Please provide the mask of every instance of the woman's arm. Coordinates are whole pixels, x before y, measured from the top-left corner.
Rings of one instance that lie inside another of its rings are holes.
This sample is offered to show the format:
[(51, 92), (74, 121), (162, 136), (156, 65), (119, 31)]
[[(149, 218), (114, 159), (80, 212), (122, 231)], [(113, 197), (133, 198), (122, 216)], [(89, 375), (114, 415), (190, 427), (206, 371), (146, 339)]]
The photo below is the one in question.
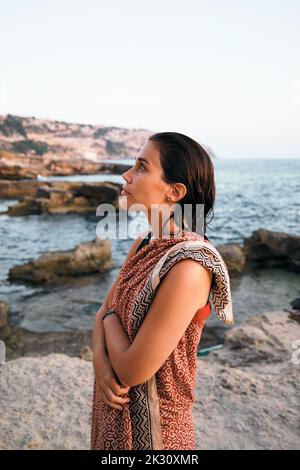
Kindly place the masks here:
[(103, 324), (107, 349), (112, 365), (121, 381), (131, 386), (143, 383), (151, 378), (162, 365), (176, 347), (193, 318), (197, 310), (205, 306), (209, 296), (212, 275), (208, 270), (193, 260), (187, 259), (175, 264), (170, 270), (162, 281), (144, 320), (132, 343), (131, 344), (118, 316), (111, 315), (104, 319)]
[[(102, 323), (101, 319), (104, 314), (109, 308), (115, 286), (119, 279), (119, 274), (109, 291), (96, 315), (93, 327), (92, 337), (93, 351), (95, 355), (96, 353), (98, 358), (101, 353), (107, 356), (107, 350), (105, 342), (105, 337)], [(146, 235), (148, 231), (141, 233), (133, 243), (124, 261), (123, 266), (128, 262), (133, 255), (135, 255), (137, 249), (142, 240)]]
[(95, 317), (93, 328), (92, 336), (92, 340), (93, 352), (98, 355), (101, 354), (107, 355), (107, 349), (106, 347), (104, 331), (101, 319), (108, 308), (107, 307), (106, 298), (105, 300), (98, 311)]
[[(115, 409), (123, 410), (123, 408), (131, 399), (122, 397), (128, 393), (130, 387), (123, 382), (123, 384), (113, 368), (110, 360), (106, 346), (102, 318), (104, 314), (110, 307), (111, 302), (115, 286), (118, 283), (120, 272), (103, 302), (101, 307), (98, 311), (95, 318), (92, 336), (93, 348), (93, 364), (96, 382), (100, 400), (105, 404)], [(138, 245), (144, 237), (142, 233), (133, 243), (125, 260), (123, 265), (125, 265), (136, 252)]]

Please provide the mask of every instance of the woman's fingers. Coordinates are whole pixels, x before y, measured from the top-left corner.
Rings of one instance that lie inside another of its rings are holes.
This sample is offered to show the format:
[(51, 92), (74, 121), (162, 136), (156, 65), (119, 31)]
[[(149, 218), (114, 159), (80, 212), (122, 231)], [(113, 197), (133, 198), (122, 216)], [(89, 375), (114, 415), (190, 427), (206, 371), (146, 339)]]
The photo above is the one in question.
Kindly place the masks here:
[(128, 397), (124, 397), (129, 391), (130, 387), (127, 385), (119, 384), (110, 363), (105, 361), (101, 363), (101, 367), (95, 364), (94, 369), (96, 381), (97, 386), (100, 393), (101, 399), (104, 403), (116, 409), (122, 410), (124, 406), (130, 402), (130, 400)]
[(126, 385), (122, 385), (120, 386), (116, 381), (112, 381), (109, 385), (114, 394), (120, 396), (128, 393), (130, 388), (130, 387)]
[(112, 407), (117, 409), (122, 410), (125, 405), (129, 403), (130, 403), (130, 398), (123, 397), (115, 395), (110, 388), (107, 387), (106, 389), (102, 390), (102, 394), (106, 404), (107, 404)]
[(111, 407), (112, 408), (120, 410), (124, 409), (123, 408), (123, 407), (119, 405), (117, 405), (114, 403), (112, 403), (107, 399), (105, 394), (103, 393), (105, 392), (100, 392), (100, 397), (102, 402), (107, 405)]
[[(108, 384), (99, 378), (96, 377), (96, 381), (98, 389), (100, 393), (101, 400), (106, 404), (113, 408), (117, 409), (122, 410), (124, 406), (130, 402), (130, 398), (121, 396), (127, 393), (130, 387), (122, 388), (113, 380)], [(118, 393), (114, 393), (115, 390)], [(111, 386), (113, 389), (112, 391)]]
[(130, 402), (130, 398), (129, 397), (125, 397), (119, 396), (112, 391), (108, 386), (104, 391), (105, 394), (107, 398), (110, 402), (116, 403), (122, 405), (124, 405)]

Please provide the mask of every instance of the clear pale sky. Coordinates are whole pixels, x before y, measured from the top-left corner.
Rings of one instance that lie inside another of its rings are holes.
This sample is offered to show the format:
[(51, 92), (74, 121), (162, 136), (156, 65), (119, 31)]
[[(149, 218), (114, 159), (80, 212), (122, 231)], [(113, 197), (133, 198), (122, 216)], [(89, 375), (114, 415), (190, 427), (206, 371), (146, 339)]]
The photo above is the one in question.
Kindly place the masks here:
[(300, 158), (300, 1), (233, 0), (147, 0), (5, 0), (0, 0), (0, 114), (8, 113), (74, 122), (149, 129), (151, 131), (175, 131), (184, 133), (211, 147), (220, 158)]

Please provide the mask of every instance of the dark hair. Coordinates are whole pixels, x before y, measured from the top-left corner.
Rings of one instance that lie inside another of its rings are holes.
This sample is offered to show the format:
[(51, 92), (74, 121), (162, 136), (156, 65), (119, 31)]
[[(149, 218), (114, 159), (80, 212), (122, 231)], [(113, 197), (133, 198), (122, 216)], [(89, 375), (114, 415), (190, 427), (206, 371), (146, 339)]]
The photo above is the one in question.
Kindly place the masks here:
[[(215, 192), (214, 167), (211, 158), (200, 144), (188, 136), (175, 132), (162, 132), (151, 135), (149, 139), (156, 147), (160, 153), (160, 160), (163, 171), (163, 178), (166, 183), (182, 183), (186, 186), (187, 192), (183, 199), (177, 202), (181, 205), (182, 214), (184, 214), (184, 204), (191, 204), (192, 208), (192, 227), (188, 227), (191, 231), (196, 231), (196, 204), (204, 204), (204, 218), (203, 222), (204, 232), (202, 235), (207, 239), (205, 235), (206, 230), (214, 215)], [(212, 215), (208, 223), (207, 216)]]

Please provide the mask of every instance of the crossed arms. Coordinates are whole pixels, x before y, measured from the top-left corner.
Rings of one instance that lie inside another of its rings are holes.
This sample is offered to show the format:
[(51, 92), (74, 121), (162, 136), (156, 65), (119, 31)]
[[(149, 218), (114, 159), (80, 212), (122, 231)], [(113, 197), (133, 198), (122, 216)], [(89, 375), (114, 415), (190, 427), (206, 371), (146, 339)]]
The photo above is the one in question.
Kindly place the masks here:
[(121, 382), (129, 386), (133, 386), (143, 383), (151, 378), (158, 370), (176, 347), (193, 318), (197, 310), (205, 306), (209, 295), (211, 283), (211, 272), (192, 259), (186, 259), (178, 262), (171, 268), (158, 287), (157, 292), (144, 320), (132, 343), (130, 341), (117, 315), (112, 315), (106, 318), (103, 322), (106, 346), (111, 363)]

